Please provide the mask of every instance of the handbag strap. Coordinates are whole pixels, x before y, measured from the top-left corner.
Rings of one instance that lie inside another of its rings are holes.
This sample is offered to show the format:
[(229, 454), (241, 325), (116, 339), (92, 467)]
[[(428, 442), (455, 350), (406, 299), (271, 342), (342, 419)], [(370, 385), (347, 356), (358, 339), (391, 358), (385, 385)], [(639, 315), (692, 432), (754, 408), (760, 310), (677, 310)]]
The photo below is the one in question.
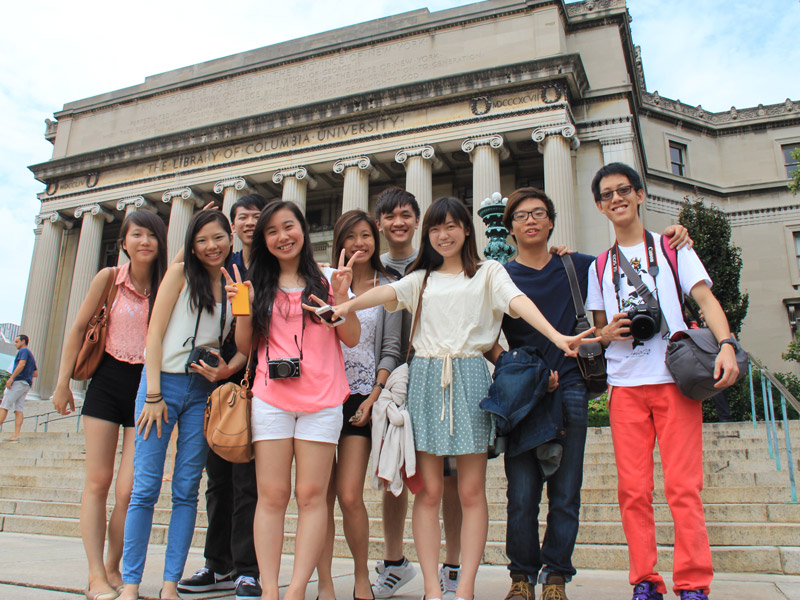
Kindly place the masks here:
[(250, 369), (252, 360), (254, 353), (254, 344), (251, 340), (251, 345), (247, 361), (243, 378), (240, 383), (241, 387), (245, 389), (249, 389), (250, 383)]
[(430, 275), (430, 270), (426, 270), (422, 285), (419, 293), (417, 306), (414, 317), (406, 355), (406, 363), (410, 362), (409, 361), (412, 348), (412, 344), (414, 336), (418, 323), (421, 312), (423, 294), (427, 284), (428, 279)]
[(112, 267), (110, 275), (98, 304), (94, 312), (93, 319), (92, 319), (94, 323), (98, 323), (102, 317), (107, 318), (110, 307), (115, 297), (117, 289), (116, 283), (117, 271), (117, 267)]

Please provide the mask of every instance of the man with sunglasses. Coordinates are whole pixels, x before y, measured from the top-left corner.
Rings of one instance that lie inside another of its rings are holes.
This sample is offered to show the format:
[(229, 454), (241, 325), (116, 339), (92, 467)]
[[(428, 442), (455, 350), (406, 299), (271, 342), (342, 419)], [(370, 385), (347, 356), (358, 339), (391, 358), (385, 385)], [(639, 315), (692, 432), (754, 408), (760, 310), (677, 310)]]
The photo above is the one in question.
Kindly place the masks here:
[[(638, 172), (623, 163), (610, 163), (598, 171), (590, 185), (598, 210), (612, 222), (617, 243), (590, 267), (587, 308), (593, 312), (597, 333), (606, 347), (610, 418), (618, 480), (618, 493), (622, 522), (629, 550), (629, 581), (634, 587), (632, 600), (662, 600), (667, 590), (663, 579), (656, 570), (657, 554), (653, 501), (654, 442), (658, 438), (666, 498), (674, 520), (673, 591), (683, 600), (706, 600), (714, 572), (700, 493), (703, 486), (702, 449), (702, 404), (681, 394), (665, 366), (665, 352), (669, 334), (686, 329), (681, 304), (682, 294), (690, 294), (698, 303), (720, 346), (714, 374), (721, 389), (735, 382), (738, 371), (733, 342), (725, 313), (710, 290), (711, 282), (697, 255), (689, 247), (677, 251), (677, 274), (673, 273), (657, 234), (645, 230), (638, 211), (646, 196)], [(631, 326), (630, 311), (639, 316), (638, 310), (652, 311), (653, 325), (645, 332)]]
[[(587, 390), (575, 359), (566, 357), (564, 353), (523, 321), (505, 316), (502, 329), (511, 349), (527, 346), (538, 347), (551, 371), (549, 391), (560, 388), (564, 417), (563, 452), (558, 470), (547, 479), (549, 505), (546, 534), (540, 548), (538, 529), (539, 504), (545, 482), (535, 448), (529, 447), (536, 429), (535, 415), (530, 415), (512, 431), (505, 457), (505, 467), (508, 484), (508, 513), (506, 549), (512, 585), (506, 600), (532, 600), (537, 580), (542, 586), (541, 600), (566, 600), (565, 586), (575, 574), (572, 557), (578, 531), (584, 452), (587, 429)], [(542, 191), (535, 188), (520, 188), (508, 197), (503, 220), (518, 248), (518, 257), (506, 264), (506, 268), (514, 282), (537, 306), (558, 331), (567, 335), (573, 335), (577, 321), (568, 278), (563, 262), (548, 249), (556, 215), (553, 201)], [(582, 298), (586, 298), (588, 271), (596, 257), (572, 252), (571, 257), (577, 273)], [(663, 235), (673, 237), (671, 243), (677, 247), (691, 242), (684, 227), (675, 225), (667, 228)]]

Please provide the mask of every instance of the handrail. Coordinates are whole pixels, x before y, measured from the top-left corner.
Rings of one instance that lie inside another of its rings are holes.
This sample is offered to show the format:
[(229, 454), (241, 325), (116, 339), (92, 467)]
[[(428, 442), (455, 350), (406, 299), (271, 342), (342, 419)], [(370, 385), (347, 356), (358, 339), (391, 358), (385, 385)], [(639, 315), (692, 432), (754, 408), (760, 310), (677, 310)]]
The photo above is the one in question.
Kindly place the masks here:
[[(51, 418), (51, 415), (61, 414), (54, 410), (47, 412), (34, 415), (25, 416), (22, 420), (27, 420), (31, 419), (34, 420), (34, 432), (38, 432), (38, 428), (40, 424), (40, 418), (46, 418), (42, 422), (45, 432), (48, 432), (48, 423), (75, 418), (77, 419), (76, 428), (76, 432), (80, 432), (80, 426), (81, 414), (80, 410), (75, 411), (69, 415), (62, 416), (59, 418)], [(0, 424), (0, 431), (2, 431), (3, 424)]]
[(769, 456), (775, 459), (777, 471), (782, 471), (778, 441), (773, 394), (773, 387), (780, 393), (782, 418), (785, 440), (787, 462), (792, 502), (797, 503), (798, 501), (793, 458), (787, 410), (787, 402), (800, 413), (800, 403), (774, 375), (756, 359), (748, 353), (749, 362), (748, 369), (750, 380), (751, 405), (753, 413), (753, 423), (756, 428), (755, 411), (755, 397), (753, 389), (752, 365), (760, 370), (761, 376), (762, 397), (764, 408)]

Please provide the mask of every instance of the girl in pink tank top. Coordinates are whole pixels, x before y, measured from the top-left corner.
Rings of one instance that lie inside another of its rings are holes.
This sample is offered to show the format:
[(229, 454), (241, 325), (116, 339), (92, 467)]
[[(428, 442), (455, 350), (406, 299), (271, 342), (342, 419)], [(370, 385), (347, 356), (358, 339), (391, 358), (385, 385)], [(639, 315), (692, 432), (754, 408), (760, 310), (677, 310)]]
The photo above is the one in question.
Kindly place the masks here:
[[(291, 464), (296, 461), (295, 493), (299, 511), (292, 579), (284, 596), (285, 600), (302, 600), (321, 551), (327, 527), (326, 498), (341, 423), (341, 406), (349, 393), (339, 341), (351, 347), (359, 342), (360, 325), (354, 315), (335, 328), (324, 323), (313, 311), (326, 302), (346, 300), (352, 277), (350, 265), (341, 264), (329, 287), (313, 256), (313, 250), (304, 216), (294, 203), (281, 201), (269, 204), (261, 214), (255, 228), (247, 283), (251, 305), (251, 316), (237, 317), (236, 340), (239, 351), (247, 354), (253, 344), (258, 348), (258, 364), (253, 383), (253, 433), (259, 498), (254, 523), (254, 536), (264, 594), (278, 596), (278, 579), (285, 512), (291, 493)], [(227, 289), (230, 299), (237, 293), (230, 277)]]

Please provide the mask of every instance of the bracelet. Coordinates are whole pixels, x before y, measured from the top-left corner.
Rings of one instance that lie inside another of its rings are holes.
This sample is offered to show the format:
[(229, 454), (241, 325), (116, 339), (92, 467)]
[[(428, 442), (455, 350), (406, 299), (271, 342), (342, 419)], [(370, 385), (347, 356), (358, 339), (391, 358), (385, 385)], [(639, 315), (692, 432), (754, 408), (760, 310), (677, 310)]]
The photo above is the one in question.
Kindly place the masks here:
[(378, 387), (382, 390), (386, 389), (385, 388), (385, 386), (383, 383), (376, 381), (373, 387)]
[(161, 394), (157, 394), (149, 394), (146, 396), (145, 403), (158, 403), (163, 402), (163, 398)]

